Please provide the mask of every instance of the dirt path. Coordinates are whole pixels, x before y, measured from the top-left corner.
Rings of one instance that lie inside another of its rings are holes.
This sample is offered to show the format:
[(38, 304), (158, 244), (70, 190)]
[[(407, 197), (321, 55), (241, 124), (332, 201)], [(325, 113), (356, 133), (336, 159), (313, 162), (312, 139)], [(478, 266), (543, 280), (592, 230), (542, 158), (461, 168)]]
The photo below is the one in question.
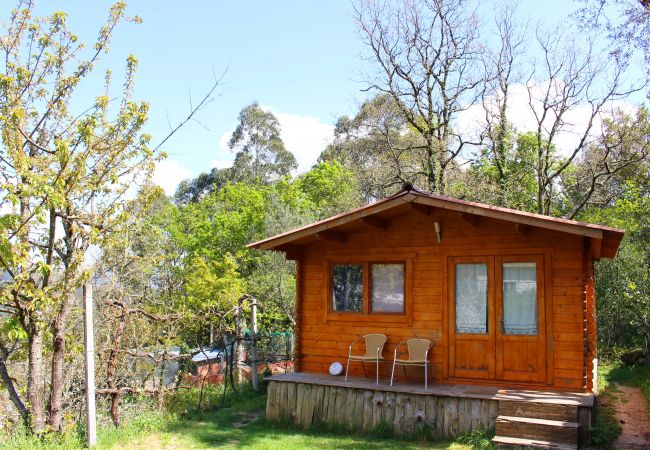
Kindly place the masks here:
[(619, 449), (627, 449), (631, 450), (642, 449), (650, 449), (650, 417), (645, 399), (641, 391), (638, 387), (633, 387), (621, 385), (617, 385), (617, 398), (614, 402), (614, 407), (622, 427), (622, 433), (616, 442), (615, 447)]

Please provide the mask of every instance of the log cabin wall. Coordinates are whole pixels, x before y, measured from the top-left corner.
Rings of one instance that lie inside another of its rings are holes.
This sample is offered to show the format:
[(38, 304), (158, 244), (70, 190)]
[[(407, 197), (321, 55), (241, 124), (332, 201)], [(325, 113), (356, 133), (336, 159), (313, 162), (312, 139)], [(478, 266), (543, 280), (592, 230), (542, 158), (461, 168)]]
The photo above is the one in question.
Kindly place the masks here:
[[(297, 334), (299, 370), (303, 372), (326, 373), (330, 364), (336, 360), (345, 364), (349, 344), (361, 334), (382, 333), (389, 337), (383, 355), (391, 361), (395, 343), (411, 337), (431, 338), (434, 342), (431, 358), (434, 380), (449, 383), (504, 385), (512, 387), (551, 387), (555, 389), (579, 391), (592, 387), (587, 385), (588, 358), (594, 354), (595, 342), (590, 345), (591, 351), (587, 352), (587, 339), (595, 339), (595, 324), (587, 316), (592, 310), (587, 310), (589, 290), (585, 284), (589, 276), (593, 277), (593, 265), (581, 236), (532, 227), (522, 227), (510, 222), (436, 209), (431, 214), (408, 207), (386, 222), (386, 228), (362, 226), (347, 231), (342, 239), (325, 239), (304, 245), (299, 255), (298, 318)], [(541, 257), (543, 268), (544, 312), (538, 323), (545, 336), (545, 367), (541, 366), (540, 382), (520, 381), (501, 382), (493, 378), (481, 380), (450, 376), (449, 310), (448, 293), (448, 264), (451, 257), (501, 257), (507, 255), (535, 255)], [(330, 292), (329, 268), (332, 262), (352, 262), (375, 261), (406, 261), (405, 282), (406, 316), (377, 315), (353, 313), (337, 314), (329, 312)], [(364, 375), (360, 363), (352, 363), (350, 370), (351, 375)], [(441, 226), (441, 242), (437, 241), (434, 224), (437, 220)], [(367, 367), (369, 376), (374, 376), (374, 367)], [(381, 376), (388, 376), (385, 369)]]

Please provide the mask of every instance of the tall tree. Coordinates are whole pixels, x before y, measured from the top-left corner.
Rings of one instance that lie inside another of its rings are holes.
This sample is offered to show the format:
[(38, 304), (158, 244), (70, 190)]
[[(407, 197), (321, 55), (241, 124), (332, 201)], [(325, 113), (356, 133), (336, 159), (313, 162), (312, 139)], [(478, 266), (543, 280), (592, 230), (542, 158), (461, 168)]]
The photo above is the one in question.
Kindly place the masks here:
[(67, 27), (65, 13), (57, 12), (47, 17), (35, 17), (33, 2), (20, 1), (2, 28), (0, 39), (4, 65), (0, 79), (0, 120), (1, 132), (0, 167), (0, 270), (4, 277), (0, 286), (0, 308), (10, 316), (0, 316), (0, 341), (12, 336), (24, 341), (28, 362), (26, 387), (14, 388), (13, 381), (6, 387), (13, 392), (26, 392), (26, 398), (17, 400), (28, 407), (32, 430), (38, 434), (48, 428), (57, 432), (62, 430), (67, 343), (76, 289), (89, 279), (90, 271), (86, 260), (89, 247), (106, 245), (116, 236), (112, 233), (129, 216), (124, 207), (128, 191), (151, 175), (155, 162), (165, 155), (149, 147), (150, 136), (143, 132), (149, 108), (147, 103), (133, 100), (132, 94), (137, 63), (135, 56), (127, 57), (125, 76), (121, 89), (114, 93), (110, 70), (105, 73), (105, 90), (92, 100), (76, 90), (81, 82), (91, 76), (101, 56), (106, 53), (115, 27), (125, 20), (140, 21), (126, 17), (124, 2), (111, 6), (106, 24), (100, 28), (97, 40), (88, 50)]
[(602, 135), (577, 160), (572, 171), (563, 178), (564, 189), (572, 204), (568, 217), (576, 217), (584, 208), (595, 207), (603, 208), (611, 206), (630, 189), (650, 183), (650, 120), (647, 109), (641, 108), (633, 114), (618, 112), (612, 117), (605, 120)]
[(448, 169), (452, 168), (455, 160), (469, 143), (466, 136), (454, 129), (458, 114), (474, 104), (480, 97), (485, 85), (485, 74), (482, 57), (483, 48), (479, 40), (477, 15), (470, 9), (467, 0), (433, 0), (425, 2), (410, 0), (403, 2), (385, 2), (373, 0), (363, 0), (355, 5), (355, 15), (362, 40), (369, 50), (369, 58), (377, 65), (377, 73), (367, 77), (368, 89), (388, 94), (393, 98), (405, 120), (421, 137), (422, 142), (409, 148), (424, 150), (425, 160), (420, 168), (424, 175), (429, 189), (436, 193), (444, 193), (446, 189), (446, 177)]
[(363, 103), (357, 113), (351, 118), (345, 116), (338, 119), (334, 132), (334, 140), (320, 155), (320, 161), (340, 162), (355, 174), (364, 199), (369, 201), (389, 195), (399, 186), (407, 182), (418, 184), (422, 183), (427, 184), (427, 180), (421, 167), (426, 161), (426, 153), (419, 145), (422, 141), (418, 133), (409, 127), (394, 99), (389, 94), (379, 94)]
[(493, 71), (486, 78), (486, 87), (483, 91), (481, 103), (485, 116), (484, 130), (480, 130), (485, 139), (485, 144), (481, 150), (481, 164), (488, 161), (494, 170), (490, 173), (491, 180), (495, 182), (496, 195), (491, 197), (490, 202), (502, 206), (519, 207), (512, 197), (519, 197), (512, 191), (517, 189), (518, 178), (523, 174), (513, 172), (512, 169), (521, 169), (520, 164), (513, 164), (522, 154), (514, 149), (521, 147), (516, 144), (516, 131), (510, 120), (508, 112), (511, 105), (513, 85), (521, 82), (521, 74), (522, 58), (525, 51), (525, 28), (518, 23), (515, 16), (516, 8), (511, 5), (505, 5), (495, 18), (496, 32), (494, 36), (499, 45), (489, 46), (484, 55), (486, 70)]
[(239, 115), (238, 124), (229, 141), (228, 145), (230, 149), (236, 152), (235, 160), (232, 168), (234, 181), (241, 181), (269, 183), (289, 174), (298, 167), (294, 155), (286, 149), (280, 135), (280, 123), (272, 112), (264, 111), (256, 102), (243, 108)]
[(600, 123), (616, 112), (616, 102), (623, 100), (644, 87), (642, 83), (635, 86), (626, 82), (625, 66), (607, 64), (599, 55), (590, 42), (582, 47), (578, 41), (557, 27), (552, 30), (537, 29), (536, 40), (539, 57), (526, 84), (528, 96), (528, 114), (533, 118), (535, 138), (535, 170), (537, 182), (536, 196), (537, 212), (543, 214), (551, 214), (555, 195), (562, 177), (575, 161), (598, 139)]

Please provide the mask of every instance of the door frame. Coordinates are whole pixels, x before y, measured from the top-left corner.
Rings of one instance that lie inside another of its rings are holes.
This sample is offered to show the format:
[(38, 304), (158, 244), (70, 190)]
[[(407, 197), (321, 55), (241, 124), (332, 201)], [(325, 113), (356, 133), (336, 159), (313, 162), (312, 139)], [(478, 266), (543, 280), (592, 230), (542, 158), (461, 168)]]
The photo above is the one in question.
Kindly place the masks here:
[[(466, 384), (468, 383), (480, 385), (552, 386), (554, 382), (554, 366), (553, 301), (552, 282), (553, 278), (552, 267), (553, 249), (548, 247), (521, 247), (497, 249), (482, 249), (474, 247), (469, 248), (456, 248), (452, 250), (440, 249), (439, 255), (442, 261), (442, 324), (443, 330), (441, 346), (442, 350), (442, 379), (451, 380)], [(543, 255), (545, 306), (546, 350), (546, 382), (511, 382), (494, 379), (471, 379), (454, 376), (450, 366), (451, 339), (450, 330), (452, 326), (450, 318), (449, 284), (450, 258), (466, 257), (515, 256), (518, 255)]]
[[(546, 362), (547, 358), (545, 336), (546, 338), (546, 313), (545, 306), (546, 294), (544, 274), (544, 256), (539, 254), (531, 254), (529, 255), (507, 255), (494, 257), (495, 273), (494, 284), (497, 327), (495, 329), (495, 337), (496, 379), (500, 381), (530, 381), (542, 383), (546, 382), (547, 375), (546, 370)], [(503, 279), (502, 274), (503, 264), (509, 262), (536, 262), (537, 296), (536, 302), (537, 310), (537, 334), (532, 336), (524, 335), (506, 335), (503, 331)], [(543, 351), (538, 352), (537, 371), (538, 378), (534, 380), (519, 380), (514, 374), (509, 377), (505, 373), (503, 361), (503, 342), (524, 342), (537, 343), (544, 346)]]
[[(491, 380), (495, 378), (495, 364), (496, 360), (495, 353), (495, 333), (490, 332), (496, 327), (496, 312), (493, 306), (495, 303), (494, 294), (494, 290), (490, 288), (490, 281), (493, 280), (495, 275), (494, 258), (490, 256), (463, 256), (459, 257), (448, 257), (448, 263), (453, 267), (457, 264), (486, 264), (488, 282), (487, 291), (487, 334), (476, 334), (464, 333), (457, 335), (455, 328), (455, 304), (451, 308), (451, 299), (455, 292), (451, 292), (451, 286), (455, 286), (455, 270), (449, 270), (446, 282), (449, 287), (449, 295), (447, 299), (450, 325), (449, 332), (449, 355), (448, 359), (449, 371), (451, 377), (463, 378), (474, 378)], [(455, 352), (456, 340), (477, 341), (487, 341), (488, 354), (487, 357), (487, 370), (471, 369), (463, 369), (457, 370), (455, 367)]]

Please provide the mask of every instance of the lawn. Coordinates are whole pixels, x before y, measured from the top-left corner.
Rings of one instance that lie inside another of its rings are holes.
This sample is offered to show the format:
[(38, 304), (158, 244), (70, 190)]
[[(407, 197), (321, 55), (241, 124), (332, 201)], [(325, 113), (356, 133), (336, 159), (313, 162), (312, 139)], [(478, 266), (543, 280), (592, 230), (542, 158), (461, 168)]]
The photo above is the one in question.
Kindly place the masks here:
[(119, 435), (101, 435), (100, 448), (116, 449), (148, 449), (159, 448), (178, 449), (201, 448), (218, 448), (291, 449), (333, 448), (340, 449), (401, 449), (440, 448), (451, 449), (490, 448), (489, 438), (481, 436), (464, 437), (466, 444), (446, 442), (437, 443), (399, 439), (377, 435), (352, 435), (348, 433), (337, 433), (332, 430), (318, 430), (304, 431), (285, 423), (269, 423), (264, 418), (265, 397), (259, 396), (244, 400), (229, 407), (210, 412), (189, 415), (180, 419), (166, 422), (159, 428), (133, 436), (126, 442), (119, 439)]
[[(396, 438), (378, 430), (371, 434), (360, 435), (329, 429), (314, 429), (304, 431), (288, 423), (268, 423), (264, 417), (266, 396), (244, 391), (241, 395), (231, 397), (225, 406), (198, 413), (180, 413), (158, 412), (144, 408), (119, 429), (108, 426), (98, 429), (98, 448), (118, 450), (131, 449), (198, 449), (205, 448), (304, 449), (321, 448), (344, 449), (398, 449), (402, 450), (431, 448), (450, 449), (494, 448), (490, 440), (492, 435), (484, 434), (467, 435), (454, 442), (434, 442), (415, 439)], [(38, 441), (28, 436), (19, 434), (4, 442), (0, 435), (0, 449), (32, 450), (66, 449), (73, 450), (84, 448), (83, 432), (79, 430), (65, 437), (50, 441)], [(191, 411), (195, 405), (188, 401), (181, 409)]]

